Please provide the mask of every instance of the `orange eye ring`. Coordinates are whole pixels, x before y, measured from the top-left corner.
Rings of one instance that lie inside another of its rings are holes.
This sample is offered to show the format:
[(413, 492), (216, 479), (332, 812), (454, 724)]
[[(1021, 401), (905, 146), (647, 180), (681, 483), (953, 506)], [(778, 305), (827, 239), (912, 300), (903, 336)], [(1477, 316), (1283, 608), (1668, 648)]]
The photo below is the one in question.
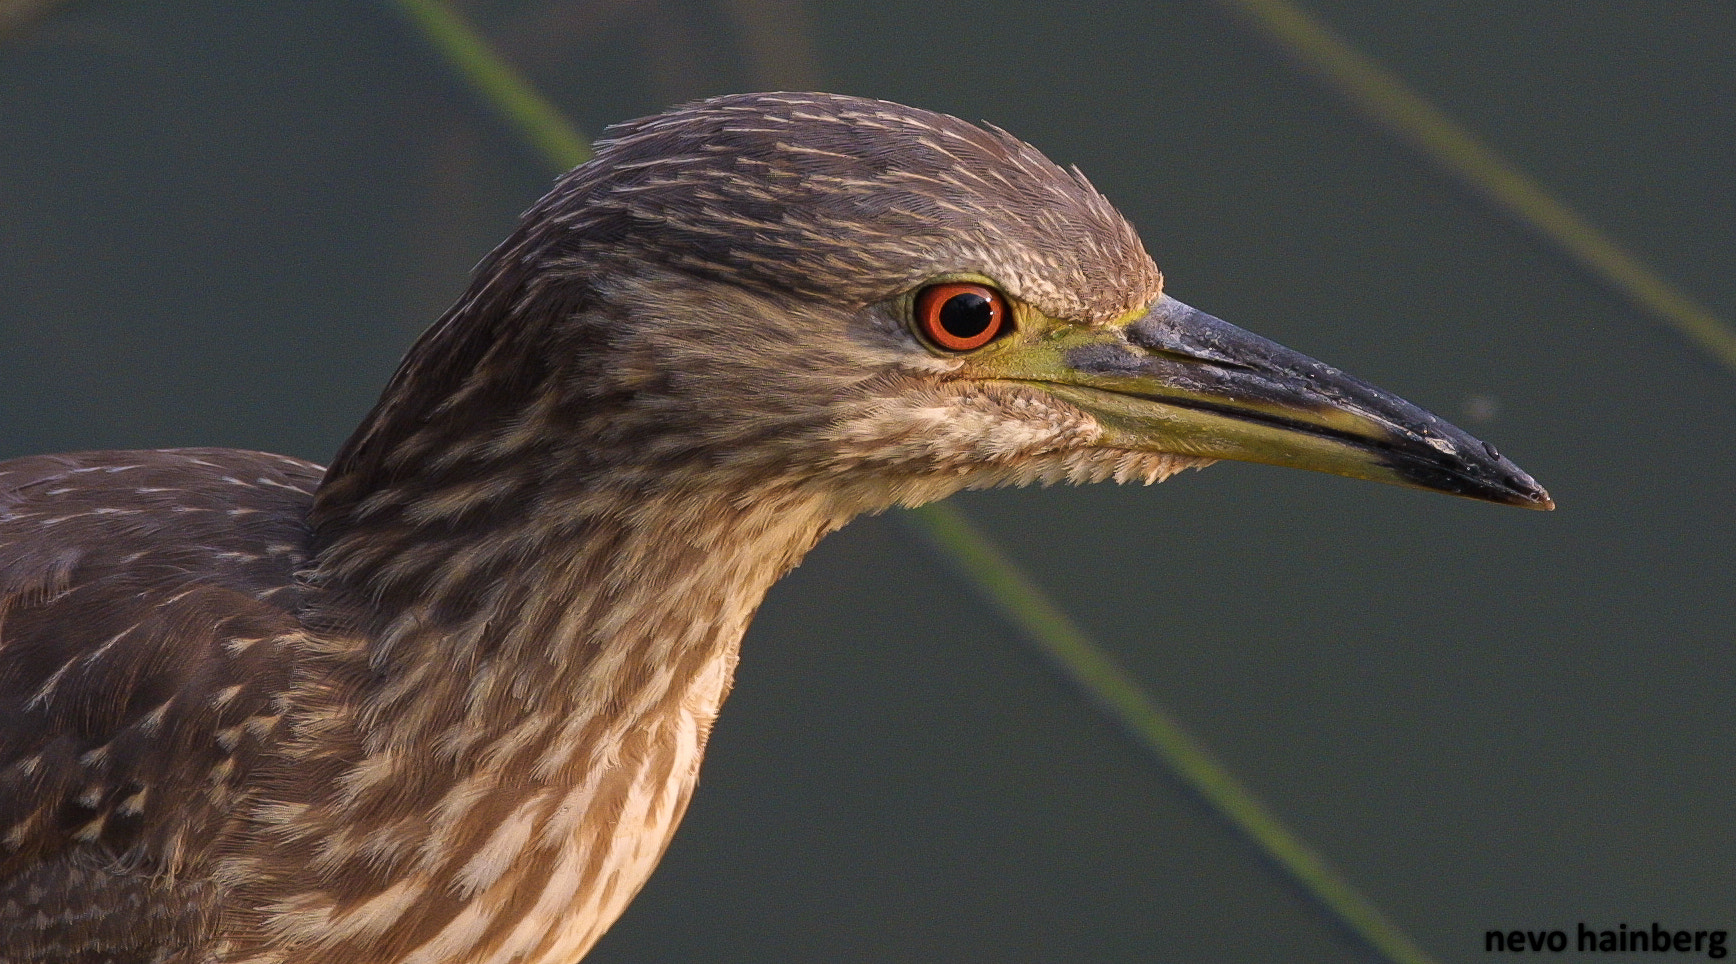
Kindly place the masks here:
[(1004, 332), (1010, 323), (1011, 314), (1004, 295), (992, 287), (981, 284), (962, 282), (930, 285), (917, 293), (914, 306), (915, 323), (921, 335), (936, 346), (951, 351), (969, 351), (983, 346)]

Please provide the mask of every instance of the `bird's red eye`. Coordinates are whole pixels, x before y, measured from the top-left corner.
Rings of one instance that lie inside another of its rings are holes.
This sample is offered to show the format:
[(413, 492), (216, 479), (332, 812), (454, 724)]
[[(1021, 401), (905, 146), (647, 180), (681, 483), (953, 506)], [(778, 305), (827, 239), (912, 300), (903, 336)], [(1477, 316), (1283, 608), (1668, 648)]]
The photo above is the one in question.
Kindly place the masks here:
[(970, 283), (943, 283), (929, 286), (918, 292), (915, 301), (915, 320), (920, 333), (936, 346), (952, 351), (967, 351), (983, 346), (1003, 332), (1010, 322), (1010, 314), (1004, 294), (986, 285)]

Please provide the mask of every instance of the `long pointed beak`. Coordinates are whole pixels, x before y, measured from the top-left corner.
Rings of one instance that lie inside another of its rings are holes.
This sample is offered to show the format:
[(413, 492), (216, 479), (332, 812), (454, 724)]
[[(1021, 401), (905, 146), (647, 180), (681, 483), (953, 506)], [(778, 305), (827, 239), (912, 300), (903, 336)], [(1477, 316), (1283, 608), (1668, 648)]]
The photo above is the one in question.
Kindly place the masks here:
[(1020, 348), (996, 361), (997, 376), (1032, 383), (1092, 413), (1105, 428), (1104, 446), (1142, 450), (1156, 450), (1301, 468), (1442, 492), (1526, 508), (1548, 510), (1555, 506), (1545, 490), (1493, 447), (1431, 413), (1343, 372), (1165, 296), (1154, 303), (1146, 314), (1121, 327), (1072, 332), (1042, 344)]

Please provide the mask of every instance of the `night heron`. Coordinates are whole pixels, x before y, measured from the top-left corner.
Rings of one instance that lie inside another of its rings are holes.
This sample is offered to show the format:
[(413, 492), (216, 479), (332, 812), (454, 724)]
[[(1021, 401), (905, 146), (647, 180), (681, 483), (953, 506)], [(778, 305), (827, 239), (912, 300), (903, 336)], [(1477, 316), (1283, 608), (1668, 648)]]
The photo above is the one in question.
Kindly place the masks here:
[(0, 959), (9, 962), (575, 962), (648, 879), (683, 812), (746, 625), (767, 589), (824, 535), (861, 513), (936, 500), (960, 489), (1054, 481), (1155, 480), (1223, 458), (1301, 467), (1533, 508), (1552, 507), (1546, 492), (1493, 448), (1403, 400), (1171, 299), (1130, 225), (1085, 180), (1001, 131), (889, 103), (814, 93), (721, 97), (613, 128), (593, 159), (564, 177), (481, 267), (465, 295), (411, 350), (377, 405), (326, 470), (292, 458), (216, 448), (25, 457), (0, 466)]

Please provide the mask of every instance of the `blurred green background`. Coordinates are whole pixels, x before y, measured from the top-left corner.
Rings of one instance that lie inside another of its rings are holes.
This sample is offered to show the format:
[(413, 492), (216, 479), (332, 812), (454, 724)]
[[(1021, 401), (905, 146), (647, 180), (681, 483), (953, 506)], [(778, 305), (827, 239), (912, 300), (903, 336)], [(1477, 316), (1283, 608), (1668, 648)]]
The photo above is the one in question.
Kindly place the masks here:
[[(485, 0), (455, 4), (588, 132), (695, 97), (741, 89), (819, 87), (988, 119), (1085, 171), (1136, 222), (1179, 298), (1374, 381), (1491, 439), (1548, 487), (1562, 508), (1548, 516), (1265, 467), (1223, 465), (1158, 486), (988, 492), (957, 500), (1286, 821), (1441, 962), (1479, 961), (1490, 928), (1736, 928), (1736, 652), (1730, 644), (1736, 372), (1725, 370), (1377, 129), (1207, 0), (1070, 4), (952, 0)], [(404, 347), (461, 290), (468, 272), (552, 176), (387, 3), (72, 2), (0, 5), (0, 453), (225, 444), (326, 460), (370, 405)], [(1358, 962), (1374, 956), (1028, 652), (1018, 635), (895, 519), (882, 516), (834, 535), (773, 592), (753, 629), (690, 816), (654, 880), (589, 961)], [(1307, 0), (1312, 10), (1727, 319), (1736, 313), (1736, 9), (1713, 0), (1566, 2)]]

